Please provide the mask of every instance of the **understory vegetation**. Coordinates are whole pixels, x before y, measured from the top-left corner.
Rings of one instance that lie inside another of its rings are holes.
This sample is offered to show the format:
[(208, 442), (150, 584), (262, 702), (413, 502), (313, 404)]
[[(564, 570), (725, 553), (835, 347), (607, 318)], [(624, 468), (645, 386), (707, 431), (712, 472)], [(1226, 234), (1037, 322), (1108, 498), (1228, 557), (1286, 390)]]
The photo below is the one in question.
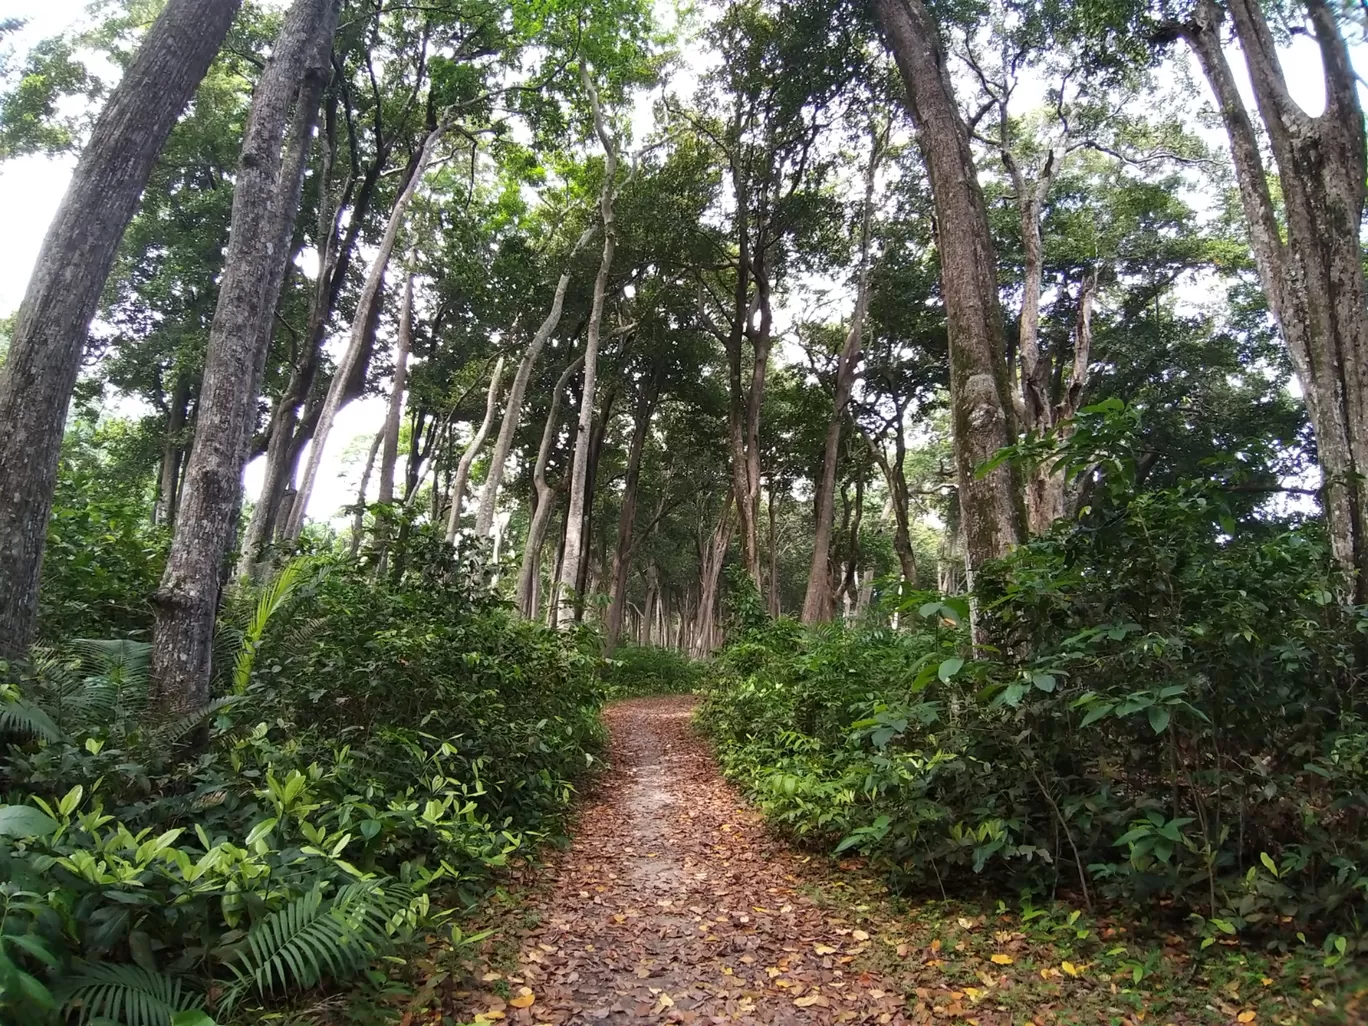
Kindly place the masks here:
[(598, 650), (519, 617), (492, 592), (478, 562), (459, 563), (442, 542), (419, 535), (403, 571), (380, 580), (352, 561), (327, 555), (297, 559), (257, 593), (235, 596), (215, 639), (219, 677), (211, 705), (172, 722), (147, 717), (149, 644), (136, 640), (74, 640), (35, 649), (30, 660), (6, 674), (0, 699), (0, 781), (7, 803), (0, 807), (0, 1020), (17, 1023), (55, 1022), (60, 1008), (79, 1020), (154, 1026), (242, 1020), (264, 1002), (279, 1003), (314, 985), (355, 981), (375, 960), (428, 946), (437, 932), (453, 950), (470, 941), (455, 918), (487, 892), (493, 871), (558, 835), (577, 780), (593, 766), (601, 740)]
[[(1368, 610), (1342, 602), (1320, 525), (1295, 519), (1236, 524), (1231, 471), (1136, 492), (1128, 418), (1115, 409), (1089, 410), (1064, 459), (1115, 470), (1086, 516), (1030, 542), (982, 571), (974, 596), (903, 594), (859, 621), (808, 627), (759, 615), (753, 596), (733, 604), (738, 633), (718, 659), (700, 715), (726, 769), (775, 821), (800, 838), (869, 859), (911, 893), (945, 896), (979, 892), (1069, 899), (1077, 908), (1133, 906), (1187, 925), (1206, 946), (1236, 933), (1279, 945), (1318, 944), (1331, 966), (1364, 950), (1368, 894), (1368, 697), (1364, 688)], [(971, 644), (970, 619), (991, 625), (992, 646)]]

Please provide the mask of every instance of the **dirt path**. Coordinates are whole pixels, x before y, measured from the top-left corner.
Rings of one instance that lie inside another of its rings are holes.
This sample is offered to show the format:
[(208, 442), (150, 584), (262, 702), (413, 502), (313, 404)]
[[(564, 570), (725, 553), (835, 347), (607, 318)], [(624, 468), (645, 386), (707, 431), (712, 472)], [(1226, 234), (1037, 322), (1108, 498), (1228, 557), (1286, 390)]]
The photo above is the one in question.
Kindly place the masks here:
[(517, 971), (488, 984), (507, 991), (507, 1000), (492, 993), (479, 996), (470, 1013), (475, 1020), (538, 1024), (719, 1023), (754, 1024), (903, 1023), (901, 991), (853, 967), (870, 938), (817, 907), (800, 889), (806, 869), (801, 857), (766, 835), (759, 819), (721, 779), (709, 754), (690, 726), (693, 698), (673, 697), (625, 701), (607, 711), (613, 769), (599, 784), (578, 821), (572, 846), (547, 867), (553, 878), (537, 911), (538, 923), (523, 939)]

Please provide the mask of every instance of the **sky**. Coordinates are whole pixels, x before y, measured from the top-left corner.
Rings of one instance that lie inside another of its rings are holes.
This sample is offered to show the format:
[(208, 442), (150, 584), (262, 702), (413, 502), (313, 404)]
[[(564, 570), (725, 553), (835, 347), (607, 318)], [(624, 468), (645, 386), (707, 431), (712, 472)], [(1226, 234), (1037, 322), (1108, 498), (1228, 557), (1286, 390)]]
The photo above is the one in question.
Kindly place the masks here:
[[(53, 159), (32, 155), (0, 164), (0, 210), (5, 218), (0, 227), (5, 242), (0, 247), (0, 318), (7, 317), (17, 309), (45, 232), (61, 200), (75, 162), (74, 155)], [(315, 519), (326, 519), (342, 506), (354, 501), (359, 458), (354, 455), (378, 429), (384, 418), (385, 398), (374, 396), (354, 402), (342, 411), (327, 445), (324, 464), (307, 512)], [(5, 0), (3, 15), (28, 21), (15, 43), (20, 51), (35, 41), (64, 31), (80, 20), (89, 0)], [(1325, 102), (1314, 42), (1300, 36), (1282, 55), (1292, 95), (1309, 114), (1319, 113)], [(249, 464), (244, 480), (247, 497), (253, 499), (259, 494), (263, 472), (262, 459)], [(1248, 103), (1249, 88), (1237, 55), (1231, 60)], [(1357, 47), (1353, 56), (1360, 70), (1368, 70), (1368, 48)], [(1208, 136), (1213, 143), (1223, 143), (1218, 130)], [(634, 125), (638, 137), (645, 126)]]

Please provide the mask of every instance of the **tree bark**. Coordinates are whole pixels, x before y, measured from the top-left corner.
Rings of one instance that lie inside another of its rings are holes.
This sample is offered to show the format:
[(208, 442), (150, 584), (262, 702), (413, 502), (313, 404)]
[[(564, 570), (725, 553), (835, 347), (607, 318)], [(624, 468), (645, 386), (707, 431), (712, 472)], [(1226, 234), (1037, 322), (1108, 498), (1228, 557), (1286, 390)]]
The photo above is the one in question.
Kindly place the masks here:
[(407, 274), (401, 310), (396, 345), (394, 378), (383, 433), (380, 475), (377, 503), (389, 504), (394, 501), (395, 476), (398, 459), (398, 447), (407, 378), (407, 365), (410, 352), (413, 323), (413, 274)]
[(702, 658), (712, 651), (717, 622), (717, 608), (721, 575), (733, 528), (732, 519), (733, 497), (729, 491), (725, 499), (716, 524), (706, 543), (700, 546), (700, 591), (690, 648), (694, 658)]
[(185, 453), (185, 445), (181, 436), (186, 427), (190, 397), (190, 377), (183, 371), (178, 371), (173, 389), (168, 415), (159, 479), (158, 498), (155, 510), (155, 523), (167, 526), (174, 525)]
[(303, 525), (305, 511), (320, 468), (328, 437), (343, 401), (349, 376), (361, 360), (367, 336), (367, 315), (380, 296), (386, 270), (408, 207), (422, 180), (438, 144), (449, 127), (445, 123), (431, 130), (424, 139), (412, 174), (393, 204), (385, 230), (358, 300), (347, 349), (334, 375), (313, 433), (308, 462), (298, 489), (298, 496), (283, 534), (287, 541), (297, 540)]
[(1196, 53), (1215, 96), (1227, 132), (1257, 269), (1304, 392), (1323, 477), (1322, 498), (1334, 558), (1352, 579), (1351, 591), (1355, 602), (1368, 601), (1368, 311), (1360, 234), (1365, 198), (1365, 141), (1363, 113), (1346, 42), (1325, 0), (1304, 0), (1321, 56), (1327, 107), (1319, 117), (1310, 117), (1291, 99), (1269, 27), (1260, 6), (1250, 0), (1231, 0), (1228, 5), (1278, 171), (1286, 223), (1286, 237), (1280, 230), (1255, 132), (1221, 45), (1222, 9), (1211, 0), (1201, 0), (1191, 21), (1178, 30)]
[(546, 470), (550, 454), (558, 432), (558, 415), (562, 393), (583, 358), (577, 357), (562, 372), (556, 384), (544, 428), (533, 474), (534, 492), (534, 509), (524, 550), (516, 596), (516, 605), (530, 620), (537, 616), (537, 596), (540, 572), (541, 552), (553, 510), (553, 490), (546, 480)]
[(834, 511), (834, 500), (841, 435), (861, 356), (864, 322), (868, 303), (870, 270), (870, 237), (875, 180), (882, 142), (876, 132), (866, 172), (860, 241), (860, 257), (856, 296), (850, 329), (838, 358), (832, 409), (825, 438), (822, 474), (817, 484), (813, 551), (800, 621), (808, 624), (829, 621), (834, 612), (829, 563)]
[(366, 507), (366, 497), (377, 454), (385, 437), (385, 427), (374, 436), (365, 461), (358, 488), (356, 511), (353, 518), (352, 535), (349, 548), (350, 556), (354, 559), (359, 552), (361, 540), (364, 530), (364, 519)]
[(604, 654), (611, 656), (617, 645), (621, 630), (625, 608), (642, 455), (650, 424), (655, 411), (657, 395), (656, 382), (643, 383), (643, 393), (638, 404), (630, 447), (611, 573), (611, 586), (612, 592), (605, 635)]
[(590, 228), (581, 234), (569, 257), (555, 289), (550, 310), (527, 346), (511, 386), (504, 414), (491, 458), (489, 470), (476, 519), (475, 532), (477, 537), (489, 537), (494, 521), (494, 515), (508, 457), (520, 419), (522, 403), (533, 369), (542, 349), (559, 324), (571, 274), (570, 265), (581, 248), (588, 242), (594, 229)]
[(290, 10), (256, 89), (240, 157), (224, 276), (210, 336), (197, 415), (195, 438), (187, 468), (181, 510), (156, 604), (152, 662), (152, 703), (162, 713), (181, 713), (201, 707), (209, 698), (213, 636), (221, 573), (232, 541), (241, 492), (241, 480), (256, 412), (256, 400), (268, 347), (270, 324), (284, 274), (317, 109), (328, 72), (328, 59), (338, 14), (338, 0), (298, 0)]
[(136, 55), (100, 115), (40, 251), (17, 316), (8, 354), (0, 373), (0, 423), (6, 426), (0, 441), (0, 659), (24, 654), (34, 632), (43, 549), (50, 517), (68, 405), (78, 377), (88, 329), (124, 233), (166, 138), (213, 60), (240, 6), (240, 0), (170, 0), (149, 30)]
[[(590, 100), (595, 130), (605, 153), (603, 184), (599, 202), (604, 234), (602, 255), (593, 290), (590, 316), (587, 327), (583, 383), (578, 421), (579, 425), (570, 481), (569, 508), (562, 565), (573, 573), (579, 566), (585, 541), (583, 536), (590, 436), (595, 402), (597, 363), (604, 303), (616, 245), (616, 228), (614, 212), (615, 180), (617, 161), (617, 145), (608, 130), (597, 92), (585, 63), (581, 61), (579, 68), (580, 79)], [(553, 601), (561, 603), (572, 617), (580, 597), (566, 593), (554, 595)]]
[(454, 543), (458, 534), (465, 491), (471, 466), (487, 438), (496, 411), (504, 360), (502, 356), (497, 359), (491, 377), (483, 420), (459, 460), (451, 493), (451, 503), (446, 531), (447, 543)]
[(987, 560), (1003, 556), (1024, 538), (1025, 519), (1019, 473), (1008, 463), (980, 477), (975, 470), (1002, 448), (1015, 441), (1016, 425), (1005, 361), (1005, 334), (996, 278), (996, 260), (983, 197), (965, 123), (958, 108), (938, 31), (922, 0), (875, 0), (875, 11), (906, 88), (908, 105), (929, 175), (936, 215), (936, 236), (948, 325), (953, 441), (968, 572)]

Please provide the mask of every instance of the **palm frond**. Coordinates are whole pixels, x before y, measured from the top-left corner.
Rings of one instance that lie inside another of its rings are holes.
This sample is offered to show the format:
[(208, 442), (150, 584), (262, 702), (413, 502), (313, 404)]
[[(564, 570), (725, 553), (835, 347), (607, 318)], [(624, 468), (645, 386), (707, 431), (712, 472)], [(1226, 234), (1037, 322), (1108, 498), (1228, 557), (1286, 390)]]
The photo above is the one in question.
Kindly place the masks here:
[(150, 746), (156, 749), (169, 749), (177, 744), (217, 713), (238, 703), (242, 696), (232, 695), (215, 699), (180, 717), (162, 724), (150, 731), (147, 738)]
[(77, 1023), (83, 1024), (93, 1018), (106, 1019), (129, 1026), (166, 1026), (177, 1013), (203, 1007), (204, 997), (187, 988), (181, 979), (135, 965), (111, 963), (88, 963), (79, 966), (75, 974), (66, 981), (61, 993), (67, 1013), (75, 1016)]
[(289, 600), (295, 590), (302, 582), (305, 571), (313, 565), (312, 560), (298, 559), (286, 565), (274, 579), (262, 589), (252, 616), (244, 630), (242, 643), (234, 660), (231, 687), (233, 694), (244, 694), (250, 681), (251, 672), (266, 629), (271, 619)]
[(34, 703), (22, 698), (13, 698), (0, 704), (0, 735), (15, 735), (23, 737), (39, 737), (49, 741), (58, 741), (63, 735), (57, 724), (46, 711)]
[(344, 886), (332, 899), (325, 899), (319, 886), (253, 925), (230, 968), (236, 979), (223, 997), (222, 1008), (231, 1009), (251, 989), (262, 995), (276, 991), (312, 987), (327, 977), (340, 977), (358, 971), (391, 945), (385, 927), (401, 904), (394, 894), (386, 892), (383, 881), (363, 881)]

